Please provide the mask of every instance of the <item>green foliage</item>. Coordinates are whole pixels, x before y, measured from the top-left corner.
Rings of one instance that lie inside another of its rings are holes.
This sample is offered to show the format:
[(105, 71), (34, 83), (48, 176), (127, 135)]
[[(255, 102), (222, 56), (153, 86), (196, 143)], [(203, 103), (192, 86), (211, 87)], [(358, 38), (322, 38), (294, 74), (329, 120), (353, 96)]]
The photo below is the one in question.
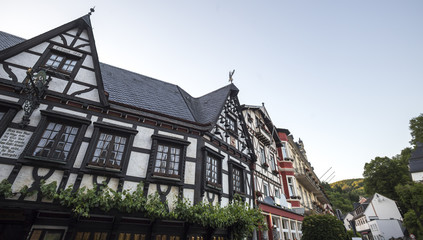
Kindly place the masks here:
[(423, 114), (418, 115), (420, 116), (414, 118), (410, 120), (410, 126), (409, 126), (411, 133), (412, 138), (410, 142), (413, 146), (416, 146), (418, 142), (423, 143)]
[(406, 210), (404, 217), (404, 223), (410, 233), (413, 233), (419, 239), (423, 238), (423, 184), (414, 182), (406, 185), (399, 185), (395, 187), (395, 189), (400, 197), (400, 201), (404, 206)]
[(12, 184), (9, 183), (7, 179), (5, 179), (0, 182), (0, 197), (3, 197), (8, 198), (13, 196), (12, 189)]
[(32, 191), (29, 191), (29, 187), (26, 185), (22, 187), (19, 191), (20, 194), (26, 197), (28, 197), (32, 196), (38, 192), (36, 190)]
[(40, 185), (40, 189), (42, 196), (46, 198), (47, 199), (52, 200), (55, 196), (56, 191), (57, 187), (57, 183), (58, 182), (54, 181), (48, 184), (45, 183), (45, 180), (41, 180)]
[(339, 240), (346, 239), (347, 235), (343, 223), (334, 216), (330, 215), (313, 215), (304, 217), (302, 231), (303, 235), (301, 239), (304, 240), (315, 240), (319, 239), (332, 240)]
[(340, 209), (344, 214), (353, 210), (353, 203), (359, 201), (359, 196), (365, 196), (363, 179), (348, 179), (329, 184), (325, 182), (321, 183), (327, 195), (333, 205), (334, 209)]
[[(409, 159), (405, 156), (398, 155), (392, 158), (385, 157), (377, 157), (370, 162), (365, 164), (363, 173), (364, 179), (364, 183), (365, 191), (370, 195), (371, 195), (377, 192), (387, 197), (397, 201), (399, 200), (399, 197), (395, 191), (394, 187), (399, 184), (406, 184), (411, 182), (408, 167), (408, 162), (403, 159)], [(404, 154), (408, 154), (407, 150), (403, 150)]]
[(361, 237), (361, 235), (357, 232), (355, 235), (353, 230), (348, 230), (347, 233), (348, 239), (352, 239), (352, 237)]
[(188, 200), (184, 199), (179, 199), (175, 202), (173, 211), (169, 211), (167, 203), (161, 201), (158, 194), (145, 196), (142, 183), (138, 185), (136, 190), (132, 192), (125, 190), (119, 192), (103, 185), (98, 188), (95, 185), (93, 189), (88, 189), (84, 187), (74, 191), (72, 185), (56, 194), (55, 197), (61, 205), (71, 208), (74, 213), (79, 216), (89, 217), (89, 213), (95, 208), (108, 212), (113, 208), (126, 213), (140, 212), (150, 219), (169, 219), (185, 221), (190, 223), (197, 224), (209, 229), (226, 228), (230, 229), (235, 239), (240, 239), (251, 236), (254, 229), (267, 229), (264, 217), (259, 209), (250, 208), (245, 202), (238, 198), (225, 207), (201, 202), (192, 206)]

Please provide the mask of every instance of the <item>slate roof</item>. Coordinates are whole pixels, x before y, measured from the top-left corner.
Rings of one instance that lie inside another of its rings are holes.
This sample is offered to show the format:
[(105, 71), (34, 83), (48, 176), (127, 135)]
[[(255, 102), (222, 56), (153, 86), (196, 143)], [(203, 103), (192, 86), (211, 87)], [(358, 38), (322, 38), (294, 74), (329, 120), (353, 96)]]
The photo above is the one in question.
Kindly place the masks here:
[(409, 165), (410, 171), (411, 173), (418, 172), (423, 172), (423, 145), (422, 143), (418, 143), (416, 149), (413, 151), (411, 156), (409, 160)]
[[(233, 91), (238, 92), (239, 90), (232, 83), (198, 98), (194, 98), (178, 86), (146, 76), (123, 69), (106, 64), (100, 62), (100, 68), (104, 86), (104, 90), (109, 93), (109, 101), (119, 104), (136, 107), (136, 108), (158, 113), (180, 119), (205, 125), (207, 124), (214, 125), (222, 109), (229, 94)], [(21, 42), (25, 41), (25, 39), (0, 31), (0, 51), (13, 46)]]
[(9, 34), (2, 31), (0, 31), (0, 51), (13, 46), (21, 42), (25, 41), (25, 39)]

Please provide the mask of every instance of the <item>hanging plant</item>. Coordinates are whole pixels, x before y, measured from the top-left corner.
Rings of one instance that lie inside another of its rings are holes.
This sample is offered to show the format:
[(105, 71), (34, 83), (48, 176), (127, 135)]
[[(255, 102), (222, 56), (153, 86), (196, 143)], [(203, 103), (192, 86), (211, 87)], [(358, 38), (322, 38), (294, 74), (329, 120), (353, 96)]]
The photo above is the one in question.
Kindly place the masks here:
[(13, 196), (12, 189), (12, 184), (6, 179), (5, 179), (0, 182), (0, 197), (7, 198), (9, 198)]
[(57, 181), (54, 181), (48, 184), (47, 185), (44, 179), (40, 181), (40, 187), (41, 195), (47, 199), (50, 200), (54, 199), (57, 187)]

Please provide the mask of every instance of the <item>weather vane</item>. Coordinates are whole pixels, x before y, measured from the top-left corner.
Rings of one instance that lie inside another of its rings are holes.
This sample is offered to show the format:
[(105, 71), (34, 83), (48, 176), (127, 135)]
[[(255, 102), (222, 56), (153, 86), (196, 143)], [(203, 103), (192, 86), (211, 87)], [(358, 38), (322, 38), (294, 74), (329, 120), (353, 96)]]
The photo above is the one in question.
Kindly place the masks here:
[(90, 12), (87, 14), (90, 15), (94, 12), (95, 12), (95, 6), (91, 8), (90, 7)]
[(233, 80), (233, 77), (235, 70), (231, 71), (233, 72), (229, 71), (229, 82), (231, 82), (232, 84)]

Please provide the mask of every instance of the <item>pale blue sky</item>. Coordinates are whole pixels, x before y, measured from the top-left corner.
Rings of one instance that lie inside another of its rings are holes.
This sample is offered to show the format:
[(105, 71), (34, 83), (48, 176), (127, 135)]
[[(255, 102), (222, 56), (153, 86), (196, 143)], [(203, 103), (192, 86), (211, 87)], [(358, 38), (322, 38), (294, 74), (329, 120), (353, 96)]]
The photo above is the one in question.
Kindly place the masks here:
[(301, 138), (304, 142), (309, 159), (319, 177), (330, 167), (336, 172), (332, 181), (362, 177), (364, 163), (378, 156), (393, 156), (409, 145), (408, 121), (422, 112), (423, 66), (423, 0), (360, 0), (258, 1), (246, 0), (204, 1), (199, 0), (99, 1), (80, 0), (64, 2), (50, 0), (30, 1), (13, 0), (3, 3), (0, 18), (0, 30), (25, 38), (30, 38), (84, 15), (94, 6), (96, 11), (91, 17), (100, 61), (179, 85), (194, 96), (199, 96), (228, 84), (228, 71), (235, 69), (234, 82), (240, 90), (239, 96), (241, 103), (253, 105), (264, 103), (277, 127), (289, 129), (296, 139)]

